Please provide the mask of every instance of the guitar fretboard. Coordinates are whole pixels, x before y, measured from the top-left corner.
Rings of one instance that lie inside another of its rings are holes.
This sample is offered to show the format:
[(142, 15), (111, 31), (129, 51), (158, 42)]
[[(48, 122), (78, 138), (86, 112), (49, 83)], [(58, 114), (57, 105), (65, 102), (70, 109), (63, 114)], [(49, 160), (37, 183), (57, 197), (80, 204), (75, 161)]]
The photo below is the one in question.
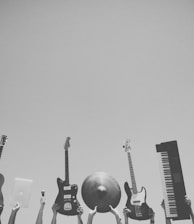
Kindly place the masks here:
[(126, 153), (128, 154), (129, 167), (130, 171), (132, 186), (132, 189), (134, 194), (137, 194), (138, 193), (137, 188), (135, 177), (133, 166), (132, 160), (130, 152)]
[(2, 154), (3, 148), (2, 144), (0, 147), (0, 159)]
[(69, 185), (69, 168), (68, 155), (68, 150), (65, 150), (65, 179), (67, 184)]
[(2, 154), (3, 148), (7, 140), (7, 136), (6, 135), (2, 135), (1, 137), (0, 146), (0, 159)]

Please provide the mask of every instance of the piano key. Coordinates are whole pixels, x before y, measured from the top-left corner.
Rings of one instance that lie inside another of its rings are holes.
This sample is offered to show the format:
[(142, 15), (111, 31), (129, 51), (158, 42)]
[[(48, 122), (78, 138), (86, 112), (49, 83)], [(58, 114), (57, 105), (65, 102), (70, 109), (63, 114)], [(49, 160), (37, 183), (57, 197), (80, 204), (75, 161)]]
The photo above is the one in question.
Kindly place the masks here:
[[(174, 170), (175, 169), (171, 170), (174, 164), (170, 163), (172, 155), (174, 159), (174, 154), (170, 153), (169, 155), (169, 151), (171, 151), (172, 146), (176, 148), (176, 150), (175, 154), (177, 155), (178, 153), (177, 144), (176, 146), (176, 141), (171, 141), (173, 142), (162, 143), (156, 146), (158, 157), (160, 171), (162, 187), (164, 200), (165, 206), (165, 213), (167, 218), (184, 219), (184, 218), (188, 219), (188, 217), (189, 216), (180, 214), (180, 209), (178, 208), (179, 204), (177, 204), (177, 197), (181, 197), (180, 196), (175, 194), (176, 187), (180, 186), (176, 185), (176, 183), (174, 183)], [(182, 168), (178, 166), (179, 170)], [(183, 193), (185, 196), (186, 192), (185, 194), (183, 190)], [(184, 183), (183, 181), (183, 185), (184, 187)]]

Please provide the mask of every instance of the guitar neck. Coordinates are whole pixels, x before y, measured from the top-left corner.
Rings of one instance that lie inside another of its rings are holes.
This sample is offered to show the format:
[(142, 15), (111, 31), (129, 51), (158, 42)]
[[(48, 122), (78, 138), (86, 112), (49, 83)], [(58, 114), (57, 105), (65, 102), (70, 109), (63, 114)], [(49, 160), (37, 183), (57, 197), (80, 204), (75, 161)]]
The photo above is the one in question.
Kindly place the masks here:
[(6, 135), (2, 135), (1, 137), (0, 146), (0, 159), (2, 154), (3, 148), (7, 140), (7, 136)]
[(138, 193), (137, 188), (135, 177), (133, 166), (132, 160), (130, 152), (127, 152), (128, 155), (129, 167), (131, 177), (132, 189), (133, 193), (136, 194)]
[(3, 145), (0, 145), (0, 159), (2, 154), (3, 149)]
[(67, 184), (68, 186), (69, 184), (69, 165), (68, 154), (68, 150), (65, 150), (65, 180)]

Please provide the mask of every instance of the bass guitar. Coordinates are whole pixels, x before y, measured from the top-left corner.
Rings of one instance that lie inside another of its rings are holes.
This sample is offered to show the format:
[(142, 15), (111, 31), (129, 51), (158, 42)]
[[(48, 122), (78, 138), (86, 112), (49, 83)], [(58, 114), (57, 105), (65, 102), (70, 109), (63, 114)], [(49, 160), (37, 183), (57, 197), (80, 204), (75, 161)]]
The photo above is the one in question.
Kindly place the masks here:
[(126, 193), (128, 197), (126, 204), (126, 207), (131, 211), (127, 213), (128, 217), (129, 217), (136, 220), (145, 220), (150, 219), (153, 215), (153, 210), (147, 205), (146, 200), (146, 189), (143, 187), (142, 187), (140, 192), (138, 192), (136, 182), (135, 177), (132, 160), (131, 153), (131, 148), (129, 144), (131, 140), (127, 139), (124, 147), (126, 152), (128, 156), (128, 158), (130, 173), (131, 178), (132, 188), (130, 188), (128, 182), (125, 182), (124, 184), (124, 188)]
[(57, 197), (55, 201), (55, 203), (59, 205), (60, 208), (56, 211), (59, 213), (64, 215), (73, 216), (78, 214), (78, 208), (80, 205), (76, 197), (78, 189), (78, 186), (75, 184), (70, 185), (69, 180), (69, 172), (68, 149), (70, 146), (70, 142), (69, 144), (70, 138), (71, 137), (67, 137), (64, 147), (65, 151), (65, 179), (64, 181), (59, 178), (57, 178), (57, 182), (59, 191)]

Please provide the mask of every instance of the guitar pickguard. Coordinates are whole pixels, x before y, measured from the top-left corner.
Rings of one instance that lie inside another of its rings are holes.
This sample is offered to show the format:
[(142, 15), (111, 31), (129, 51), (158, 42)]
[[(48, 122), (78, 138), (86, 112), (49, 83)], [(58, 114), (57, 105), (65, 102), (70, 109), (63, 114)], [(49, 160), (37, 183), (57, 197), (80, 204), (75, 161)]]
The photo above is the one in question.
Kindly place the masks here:
[(57, 178), (57, 182), (59, 190), (57, 197), (55, 201), (55, 203), (59, 205), (60, 207), (58, 211), (57, 209), (57, 212), (63, 214), (63, 215), (67, 215), (71, 216), (76, 215), (78, 214), (77, 210), (80, 204), (79, 203), (76, 197), (78, 189), (78, 186), (75, 184), (71, 185), (67, 185), (66, 181), (63, 181), (59, 178)]
[(132, 205), (137, 206), (141, 206), (144, 202), (145, 204), (146, 195), (146, 191), (144, 187), (142, 187), (141, 191), (136, 194), (132, 194), (131, 199), (130, 201)]

